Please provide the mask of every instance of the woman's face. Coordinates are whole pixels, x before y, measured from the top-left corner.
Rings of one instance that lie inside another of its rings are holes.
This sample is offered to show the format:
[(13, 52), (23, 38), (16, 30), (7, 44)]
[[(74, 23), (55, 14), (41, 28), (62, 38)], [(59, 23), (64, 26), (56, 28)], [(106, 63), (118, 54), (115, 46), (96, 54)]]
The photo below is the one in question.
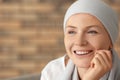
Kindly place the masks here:
[(80, 13), (82, 14), (76, 14), (71, 16), (68, 20), (66, 24), (64, 39), (65, 47), (68, 55), (73, 61), (77, 67), (81, 67), (88, 68), (90, 65), (90, 63), (94, 56), (97, 50), (107, 50), (112, 46), (110, 38), (107, 32), (101, 22), (95, 17), (91, 15), (87, 14)]

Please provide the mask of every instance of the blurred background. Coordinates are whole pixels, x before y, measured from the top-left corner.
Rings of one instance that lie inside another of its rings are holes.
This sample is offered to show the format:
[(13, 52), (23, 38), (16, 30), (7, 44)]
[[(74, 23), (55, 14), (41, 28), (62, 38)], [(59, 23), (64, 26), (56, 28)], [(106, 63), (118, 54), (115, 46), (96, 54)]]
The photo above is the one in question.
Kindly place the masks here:
[[(63, 25), (63, 18), (66, 10), (71, 3), (75, 1), (76, 0), (0, 0), (0, 80), (14, 77), (19, 76), (37, 73), (40, 73), (43, 68), (49, 61), (57, 58), (64, 55), (65, 53), (64, 45), (63, 40), (63, 28), (62, 23)], [(117, 11), (119, 15), (119, 20), (120, 18), (120, 0), (104, 0), (106, 3), (110, 5), (113, 9)], [(120, 35), (115, 45), (115, 48), (120, 55)]]

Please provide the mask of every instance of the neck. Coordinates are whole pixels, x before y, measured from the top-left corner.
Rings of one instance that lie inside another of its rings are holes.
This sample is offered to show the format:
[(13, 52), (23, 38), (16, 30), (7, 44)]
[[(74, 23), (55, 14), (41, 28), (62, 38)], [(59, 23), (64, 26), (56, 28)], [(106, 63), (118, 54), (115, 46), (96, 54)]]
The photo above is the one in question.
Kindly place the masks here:
[(84, 75), (88, 69), (89, 68), (78, 68), (78, 73), (80, 78), (82, 79)]

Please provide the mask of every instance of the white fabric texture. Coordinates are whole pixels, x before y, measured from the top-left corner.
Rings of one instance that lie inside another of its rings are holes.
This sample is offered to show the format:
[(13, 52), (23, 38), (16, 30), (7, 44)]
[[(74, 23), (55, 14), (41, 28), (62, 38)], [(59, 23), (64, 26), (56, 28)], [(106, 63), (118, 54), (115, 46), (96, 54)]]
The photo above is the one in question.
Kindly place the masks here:
[(41, 76), (40, 80), (55, 80), (56, 79), (57, 80), (59, 74), (60, 76), (62, 73), (63, 71), (64, 73), (65, 67), (64, 59), (65, 57), (64, 55), (63, 57), (53, 60), (47, 64), (45, 68), (43, 69), (41, 73)]

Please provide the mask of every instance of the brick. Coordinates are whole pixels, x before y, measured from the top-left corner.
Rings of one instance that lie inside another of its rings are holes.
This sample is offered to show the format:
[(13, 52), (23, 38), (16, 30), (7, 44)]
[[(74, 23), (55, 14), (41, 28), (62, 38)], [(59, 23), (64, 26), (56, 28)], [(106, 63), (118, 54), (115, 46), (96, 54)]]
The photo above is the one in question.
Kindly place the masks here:
[(23, 0), (1, 0), (1, 3), (5, 4), (6, 3), (14, 3), (19, 2), (19, 3)]
[(20, 23), (18, 19), (18, 21), (14, 20), (12, 21), (0, 21), (0, 29), (11, 30), (12, 29), (13, 30), (20, 29)]
[[(46, 66), (47, 63), (48, 63), (48, 61), (47, 62), (44, 62), (44, 61), (38, 64), (38, 63), (36, 68), (34, 72), (37, 72), (40, 73), (44, 67)], [(49, 60), (50, 61), (50, 60)], [(43, 62), (44, 62), (44, 63)]]
[(120, 6), (116, 4), (113, 4), (111, 5), (114, 10), (118, 12), (120, 11)]
[(5, 70), (1, 70), (0, 77), (2, 79), (13, 77), (20, 75), (18, 71), (19, 70), (12, 69), (8, 69), (10, 70), (7, 69)]
[(54, 8), (53, 4), (49, 4), (45, 3), (46, 4), (39, 4), (40, 6), (38, 7), (40, 7), (39, 11), (42, 13), (48, 13), (53, 11), (54, 9)]
[(23, 54), (21, 53), (26, 54), (34, 54), (32, 53), (36, 52), (36, 48), (33, 46), (28, 46), (30, 45), (26, 46), (18, 46), (14, 49), (16, 53), (17, 52)]
[(35, 40), (31, 40), (31, 44), (32, 43), (39, 45), (37, 44), (42, 45), (44, 45), (42, 46), (47, 45), (54, 45), (58, 42), (57, 41), (56, 39), (50, 39), (50, 36), (48, 39), (47, 36), (45, 40), (45, 38), (43, 39)]
[(2, 61), (6, 61), (4, 62), (8, 61), (9, 62), (10, 61), (17, 60), (17, 56), (12, 54), (0, 54), (0, 63)]
[(13, 64), (12, 65), (13, 68), (24, 71), (27, 71), (35, 69), (36, 66), (35, 63), (32, 62), (20, 61), (18, 62), (17, 62)]
[(12, 44), (16, 45), (15, 44), (17, 45), (18, 43), (18, 39), (14, 37), (0, 37), (0, 44), (9, 45), (14, 45)]
[[(12, 45), (6, 45), (8, 46), (4, 45), (5, 46), (0, 45), (0, 53), (3, 54), (9, 54), (14, 53), (14, 47), (10, 46)], [(3, 61), (4, 61), (4, 60), (3, 59)]]
[(5, 4), (6, 3), (10, 4), (21, 3), (21, 4), (24, 3), (28, 3), (26, 4), (31, 3), (36, 3), (40, 0), (1, 0), (1, 2)]
[(0, 37), (3, 37), (10, 36), (10, 32), (6, 30), (2, 29), (0, 29)]
[[(55, 21), (52, 20), (48, 17), (42, 17), (39, 16), (37, 17), (41, 20), (34, 20), (36, 21), (28, 20), (24, 20), (21, 22), (23, 30), (24, 29), (35, 29), (40, 30), (44, 28), (44, 29), (49, 30), (50, 28), (50, 30), (54, 29), (52, 30), (57, 29), (62, 29), (63, 28), (61, 23), (57, 21), (54, 20)], [(55, 19), (57, 20), (59, 18)], [(49, 29), (46, 29), (47, 28)]]
[[(36, 36), (37, 32), (37, 31), (33, 29), (29, 30), (19, 29), (18, 30), (13, 32), (14, 35), (19, 37), (32, 37)], [(15, 33), (16, 34), (14, 34), (14, 33)]]
[(15, 12), (16, 11), (20, 12), (18, 11), (21, 10), (24, 12), (28, 11), (29, 12), (33, 12), (31, 11), (35, 12), (33, 11), (38, 12), (44, 12), (44, 13), (53, 11), (54, 10), (54, 6), (52, 4), (46, 3), (41, 3), (43, 4), (39, 3), (40, 4), (37, 3), (33, 4), (35, 3), (31, 4), (19, 4), (21, 5), (15, 4), (1, 4), (0, 7), (0, 11), (5, 11), (6, 10)]

